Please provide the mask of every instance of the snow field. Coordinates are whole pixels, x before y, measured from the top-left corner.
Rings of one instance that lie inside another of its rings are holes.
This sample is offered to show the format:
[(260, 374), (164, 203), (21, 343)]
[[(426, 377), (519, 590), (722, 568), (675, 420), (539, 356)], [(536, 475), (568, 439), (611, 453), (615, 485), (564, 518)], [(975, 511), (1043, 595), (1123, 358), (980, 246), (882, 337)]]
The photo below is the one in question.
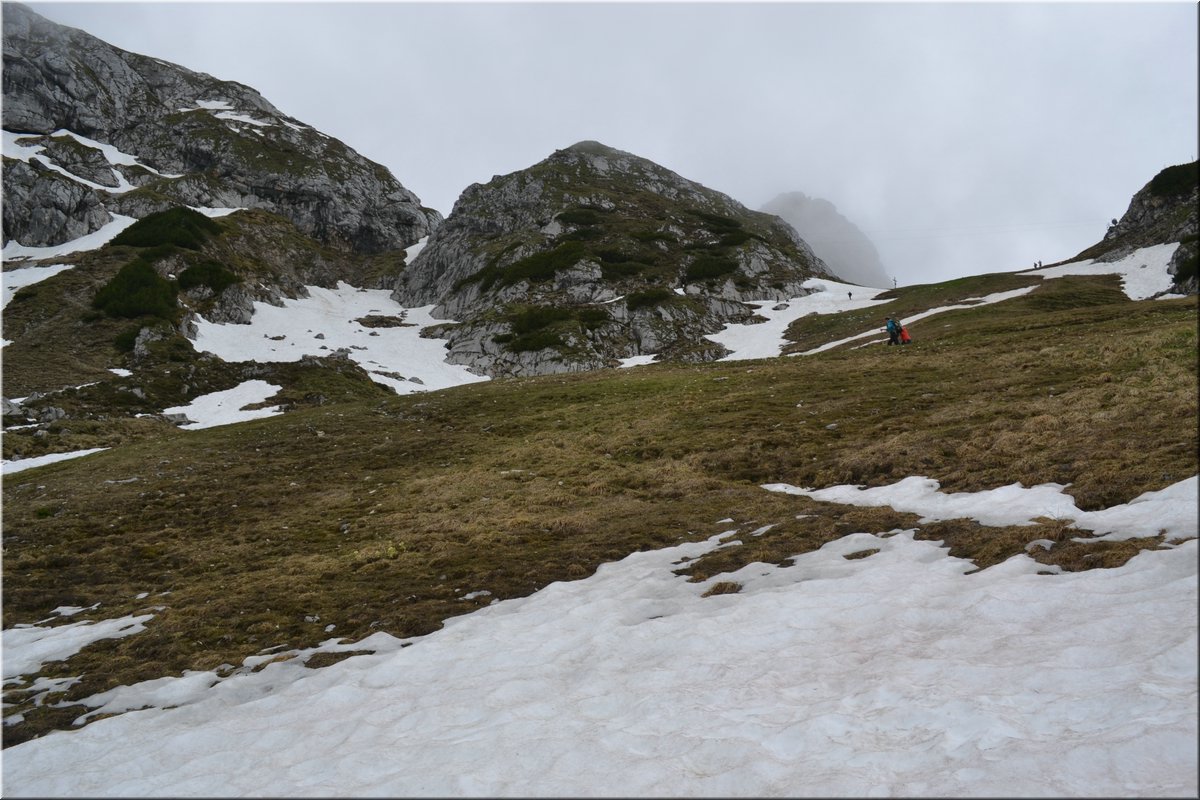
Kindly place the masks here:
[[(878, 305), (888, 301), (874, 299), (887, 290), (856, 286), (823, 279), (811, 279), (803, 284), (814, 291), (811, 295), (786, 301), (785, 308), (776, 310), (771, 302), (752, 303), (758, 307), (758, 314), (767, 318), (765, 323), (728, 325), (721, 332), (705, 337), (729, 348), (732, 352), (720, 360), (729, 361), (780, 356), (786, 343), (782, 335), (792, 322), (811, 313), (835, 313)], [(1140, 249), (1123, 259), (1114, 262), (1100, 263), (1091, 260), (1017, 273), (1049, 279), (1072, 275), (1092, 275), (1121, 274), (1124, 292), (1133, 300), (1173, 297), (1167, 293), (1174, 280), (1167, 270), (1170, 259), (1179, 243), (1175, 243)], [(962, 303), (931, 309), (901, 319), (905, 325), (948, 311), (1002, 302), (1032, 292), (1035, 286), (968, 299)], [(880, 337), (881, 324), (876, 328), (805, 351), (799, 355), (810, 355), (860, 340), (869, 340), (863, 344), (887, 340)], [(846, 292), (852, 292), (855, 298), (848, 297)]]
[[(784, 332), (793, 321), (809, 314), (822, 314), (839, 313), (877, 305), (889, 301), (873, 299), (887, 290), (856, 286), (826, 279), (813, 278), (804, 282), (803, 287), (811, 290), (811, 294), (789, 300), (783, 304), (767, 301), (750, 303), (758, 308), (757, 314), (766, 318), (768, 322), (753, 324), (734, 324), (726, 326), (723, 330), (705, 338), (723, 345), (732, 352), (719, 360), (728, 361), (775, 357), (780, 356), (785, 345)], [(859, 295), (855, 300), (851, 295)]]
[(1169, 243), (1139, 249), (1122, 259), (1107, 263), (1088, 260), (1017, 273), (1021, 275), (1033, 275), (1047, 279), (1062, 277), (1070, 275), (1094, 275), (1117, 274), (1121, 276), (1123, 289), (1128, 297), (1133, 300), (1151, 299), (1169, 291), (1174, 279), (1166, 269), (1179, 243)]
[[(631, 555), (583, 580), (551, 584), (532, 596), (500, 602), (449, 621), (441, 631), (405, 642), (380, 633), (354, 645), (331, 641), (320, 649), (377, 649), (316, 671), (287, 661), (218, 682), (209, 672), (153, 681), (93, 699), (103, 709), (157, 707), (100, 720), (74, 733), (54, 733), (5, 750), (5, 795), (338, 796), (1147, 796), (1194, 794), (1197, 788), (1197, 541), (1144, 552), (1120, 568), (1045, 575), (1046, 567), (1022, 555), (983, 571), (907, 531), (851, 534), (780, 566), (756, 563), (697, 585), (672, 572), (685, 560), (735, 543), (721, 540), (758, 529)], [(1166, 507), (1195, 512), (1195, 479), (1154, 494), (1161, 504), (1133, 501), (1123, 512), (1149, 526)], [(975, 497), (976, 508), (1017, 516), (1046, 498), (992, 491)], [(717, 579), (741, 582), (738, 594), (700, 596)]]
[[(199, 351), (208, 351), (227, 361), (291, 362), (306, 356), (327, 356), (339, 349), (348, 349), (349, 357), (369, 372), (374, 380), (402, 394), (445, 388), (488, 379), (469, 372), (465, 367), (445, 363), (446, 345), (442, 340), (420, 337), (420, 329), (443, 321), (430, 317), (431, 306), (407, 310), (391, 299), (389, 291), (358, 289), (342, 282), (335, 290), (308, 286), (309, 298), (284, 299), (281, 307), (256, 301), (249, 325), (219, 324), (199, 319), (194, 346)], [(407, 325), (401, 327), (368, 328), (355, 321), (369, 315), (402, 317)]]

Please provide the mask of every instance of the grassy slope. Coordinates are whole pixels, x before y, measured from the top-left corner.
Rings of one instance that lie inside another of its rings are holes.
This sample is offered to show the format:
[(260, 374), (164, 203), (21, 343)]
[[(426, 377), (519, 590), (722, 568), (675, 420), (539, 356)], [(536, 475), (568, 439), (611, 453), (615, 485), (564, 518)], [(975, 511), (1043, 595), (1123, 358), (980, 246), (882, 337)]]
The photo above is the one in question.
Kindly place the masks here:
[[(434, 393), (302, 408), (281, 417), (138, 442), (87, 458), (16, 474), (4, 482), (4, 627), (45, 619), (56, 606), (101, 604), (98, 615), (114, 617), (164, 605), (141, 635), (93, 645), (64, 664), (46, 665), (46, 676), (83, 675), (65, 697), (76, 698), (132, 681), (235, 663), (265, 648), (311, 646), (332, 635), (356, 639), (378, 629), (402, 636), (432, 631), (446, 618), (495, 599), (525, 595), (552, 581), (578, 578), (632, 551), (774, 522), (772, 531), (688, 566), (692, 579), (704, 579), (753, 560), (780, 560), (852, 531), (917, 527), (916, 516), (884, 510), (846, 509), (766, 492), (758, 484), (883, 484), (914, 474), (933, 476), (952, 492), (1052, 481), (1069, 485), (1082, 508), (1105, 508), (1197, 473), (1197, 299), (1133, 303), (1122, 299), (1115, 278), (1066, 278), (1005, 304), (946, 313), (915, 325), (913, 346), (840, 349), (814, 356), (698, 365), (668, 365), (476, 384)], [(1034, 538), (1064, 542), (1039, 558), (1073, 569), (1117, 565), (1157, 538), (1116, 545), (1071, 545), (1060, 521), (1039, 527), (996, 529), (961, 520), (921, 529), (983, 567), (1019, 552)], [(898, 291), (894, 306), (871, 309), (864, 320), (808, 317), (793, 327), (795, 338), (827, 341), (863, 331), (891, 309), (902, 313), (1011, 287), (1013, 276), (986, 277)], [(4, 729), (5, 745), (69, 724), (82, 710), (12, 707), (28, 720)], [(460, 595), (483, 588), (493, 596), (467, 601)]]

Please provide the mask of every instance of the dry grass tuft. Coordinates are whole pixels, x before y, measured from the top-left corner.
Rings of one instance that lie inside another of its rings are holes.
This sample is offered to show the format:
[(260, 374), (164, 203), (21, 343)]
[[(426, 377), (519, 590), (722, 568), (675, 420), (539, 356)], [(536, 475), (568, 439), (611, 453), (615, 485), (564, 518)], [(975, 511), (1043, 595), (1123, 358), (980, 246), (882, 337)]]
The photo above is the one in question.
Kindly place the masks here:
[(707, 597), (715, 595), (732, 594), (738, 593), (742, 587), (740, 583), (732, 581), (721, 581), (714, 584), (702, 594), (702, 597)]
[(865, 558), (880, 552), (882, 551), (878, 548), (870, 548), (867, 549), (846, 554), (843, 557), (848, 560), (853, 560)]

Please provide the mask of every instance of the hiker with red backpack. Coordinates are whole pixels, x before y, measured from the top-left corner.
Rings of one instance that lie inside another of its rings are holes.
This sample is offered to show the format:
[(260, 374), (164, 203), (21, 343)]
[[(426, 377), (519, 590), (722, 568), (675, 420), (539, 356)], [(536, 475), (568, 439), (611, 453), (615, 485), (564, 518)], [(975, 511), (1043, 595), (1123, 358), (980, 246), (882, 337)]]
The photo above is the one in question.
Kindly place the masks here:
[(885, 318), (887, 332), (889, 336), (888, 346), (895, 345), (900, 343), (900, 331), (901, 327), (899, 323), (890, 316)]
[(906, 327), (899, 321), (890, 316), (885, 318), (886, 322), (886, 329), (889, 335), (888, 345), (907, 344), (912, 341)]

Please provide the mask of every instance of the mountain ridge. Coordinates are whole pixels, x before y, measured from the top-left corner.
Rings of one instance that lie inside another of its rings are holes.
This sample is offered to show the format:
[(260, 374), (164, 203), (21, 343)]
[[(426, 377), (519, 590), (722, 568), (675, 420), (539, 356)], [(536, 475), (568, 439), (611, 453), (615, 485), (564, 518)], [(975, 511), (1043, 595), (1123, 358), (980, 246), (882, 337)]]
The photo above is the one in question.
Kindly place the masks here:
[[(368, 161), (339, 141), (283, 114), (252, 88), (112, 46), (82, 31), (55, 24), (18, 3), (4, 4), (4, 129), (41, 148), (56, 161), (71, 163), (87, 157), (95, 170), (109, 168), (136, 188), (118, 193), (73, 185), (61, 187), (56, 196), (41, 195), (58, 212), (53, 219), (4, 214), (4, 238), (28, 245), (56, 244), (76, 235), (63, 231), (61, 221), (80, 205), (137, 217), (175, 205), (260, 208), (278, 213), (324, 244), (364, 254), (407, 248), (440, 224), (441, 214), (425, 207), (382, 166)], [(5, 208), (26, 208), (38, 182), (50, 178), (44, 170), (25, 162), (5, 164)], [(100, 140), (138, 158), (140, 166), (104, 164), (95, 157), (79, 153), (78, 141), (63, 141), (53, 134), (61, 130)], [(86, 233), (96, 229), (104, 214), (93, 212)]]

